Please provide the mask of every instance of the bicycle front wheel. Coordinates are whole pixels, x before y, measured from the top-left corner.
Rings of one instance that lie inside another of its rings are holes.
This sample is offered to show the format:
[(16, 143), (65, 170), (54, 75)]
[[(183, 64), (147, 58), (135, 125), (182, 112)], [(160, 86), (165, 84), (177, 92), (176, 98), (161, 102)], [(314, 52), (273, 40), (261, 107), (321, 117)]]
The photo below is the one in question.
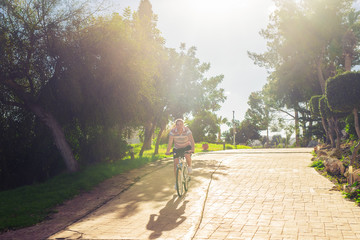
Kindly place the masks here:
[(183, 182), (184, 180), (183, 176), (184, 177), (183, 173), (182, 168), (178, 167), (176, 173), (176, 187), (178, 195), (180, 198), (184, 193), (184, 186)]
[(188, 167), (185, 165), (183, 169), (183, 178), (184, 190), (187, 191), (189, 187), (189, 180)]

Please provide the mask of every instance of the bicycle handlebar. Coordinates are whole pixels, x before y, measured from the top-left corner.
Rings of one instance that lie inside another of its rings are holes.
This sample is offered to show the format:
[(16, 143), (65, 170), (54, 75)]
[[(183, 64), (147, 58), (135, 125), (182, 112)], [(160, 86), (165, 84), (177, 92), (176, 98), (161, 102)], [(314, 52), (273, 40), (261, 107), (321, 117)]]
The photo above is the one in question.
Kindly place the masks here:
[[(185, 151), (184, 154), (186, 153), (190, 154), (194, 152), (190, 151)], [(173, 150), (172, 152), (169, 152), (169, 154), (164, 153), (166, 154), (164, 155), (170, 155), (174, 153)]]

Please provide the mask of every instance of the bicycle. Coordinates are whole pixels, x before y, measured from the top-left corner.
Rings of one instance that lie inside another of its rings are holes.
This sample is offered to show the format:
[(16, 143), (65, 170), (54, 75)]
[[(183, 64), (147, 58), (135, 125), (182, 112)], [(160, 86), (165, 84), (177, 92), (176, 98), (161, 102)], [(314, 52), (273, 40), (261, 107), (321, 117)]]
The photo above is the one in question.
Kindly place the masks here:
[[(188, 166), (185, 157), (185, 153), (191, 153), (188, 151), (183, 151), (185, 152), (180, 152), (176, 153), (178, 154), (179, 161), (176, 167), (176, 187), (177, 193), (179, 197), (183, 196), (184, 193), (188, 191), (190, 178), (188, 171)], [(171, 154), (174, 152), (170, 153)]]

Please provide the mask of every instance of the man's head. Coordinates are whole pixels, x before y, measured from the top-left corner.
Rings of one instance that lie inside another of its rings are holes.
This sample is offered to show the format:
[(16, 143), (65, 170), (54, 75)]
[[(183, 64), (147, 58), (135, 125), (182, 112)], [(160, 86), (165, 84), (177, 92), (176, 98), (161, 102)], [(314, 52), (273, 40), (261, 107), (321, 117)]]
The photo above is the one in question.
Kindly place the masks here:
[(184, 125), (184, 121), (181, 119), (176, 119), (175, 122), (176, 127), (178, 128), (182, 128)]

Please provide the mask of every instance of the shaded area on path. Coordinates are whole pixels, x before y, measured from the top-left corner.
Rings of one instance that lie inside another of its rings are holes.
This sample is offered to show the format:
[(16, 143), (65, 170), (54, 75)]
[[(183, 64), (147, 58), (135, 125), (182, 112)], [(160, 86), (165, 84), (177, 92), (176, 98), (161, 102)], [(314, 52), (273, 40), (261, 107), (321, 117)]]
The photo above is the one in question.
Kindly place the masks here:
[(182, 223), (186, 220), (185, 214), (186, 204), (190, 201), (183, 201), (175, 195), (173, 195), (173, 198), (168, 202), (164, 208), (159, 211), (159, 214), (151, 214), (148, 224), (146, 226), (147, 229), (154, 232), (150, 234), (149, 239), (153, 239), (161, 237), (163, 231), (170, 231), (178, 227)]
[(125, 239), (166, 238), (173, 236), (175, 230), (177, 236), (182, 236), (188, 238), (192, 233), (197, 223), (198, 223), (211, 173), (218, 165), (219, 161), (212, 157), (202, 155), (194, 158), (194, 166), (192, 178), (189, 191), (182, 198), (178, 198), (174, 187), (175, 179), (173, 173), (172, 165), (170, 164), (142, 178), (129, 189), (118, 197), (112, 200), (102, 207), (84, 218), (52, 236), (51, 239), (60, 238), (68, 238), (73, 239), (81, 236), (82, 238), (89, 239), (105, 238), (106, 239)]

